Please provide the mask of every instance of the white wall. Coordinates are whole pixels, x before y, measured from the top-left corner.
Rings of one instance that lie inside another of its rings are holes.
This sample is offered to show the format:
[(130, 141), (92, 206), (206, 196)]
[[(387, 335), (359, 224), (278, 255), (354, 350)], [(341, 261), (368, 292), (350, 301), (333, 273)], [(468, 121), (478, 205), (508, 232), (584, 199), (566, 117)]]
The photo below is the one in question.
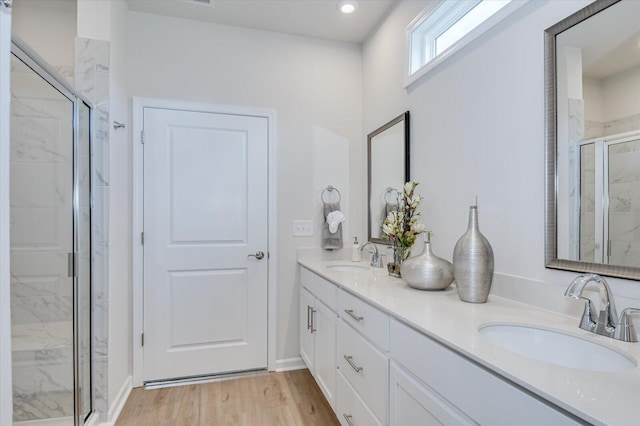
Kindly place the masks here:
[(603, 80), (604, 101), (606, 114), (603, 121), (608, 121), (615, 120), (635, 115), (640, 114), (640, 67), (630, 69)]
[(585, 78), (584, 92), (585, 106), (585, 119), (602, 123), (625, 118), (635, 115), (640, 114), (640, 67), (636, 67), (603, 79)]
[(76, 35), (76, 2), (65, 0), (35, 0), (21, 1), (14, 1), (13, 14), (13, 33), (28, 44), (32, 48), (49, 64), (55, 67), (60, 66), (72, 67), (74, 63), (74, 42)]
[[(339, 188), (343, 195), (343, 208), (347, 213), (344, 237), (347, 245), (349, 236), (357, 234), (363, 240), (366, 221), (354, 225), (354, 220), (363, 217), (362, 198), (364, 194), (363, 163), (361, 53), (360, 46), (224, 26), (131, 12), (129, 16), (128, 50), (129, 95), (276, 109), (277, 113), (278, 244), (277, 279), (277, 360), (298, 357), (298, 295), (296, 281), (296, 247), (320, 246), (320, 194), (323, 186), (331, 184)], [(315, 219), (315, 236), (308, 238), (292, 238), (291, 233), (293, 219)]]
[(127, 124), (127, 128), (116, 130), (110, 125), (110, 197), (109, 288), (109, 402), (111, 410), (124, 383), (131, 374), (132, 365), (131, 356), (131, 348), (132, 312), (131, 308), (132, 264), (131, 254), (132, 242), (131, 220), (132, 216), (131, 203), (132, 186), (131, 181), (131, 153), (129, 137), (132, 124), (129, 115), (129, 102), (127, 90), (127, 20), (128, 9), (124, 0), (111, 1), (110, 40), (110, 122), (117, 121)]
[(603, 89), (602, 80), (587, 77), (583, 79), (583, 96), (585, 108), (585, 121), (593, 121), (602, 123), (606, 121), (605, 114), (605, 108), (603, 96)]
[[(405, 90), (402, 86), (406, 27), (428, 2), (403, 0), (365, 45), (363, 55), (364, 85), (364, 131), (369, 132), (404, 110), (411, 110), (411, 162), (412, 178), (421, 182), (420, 191), (424, 195), (423, 216), (428, 229), (434, 230), (433, 247), (435, 253), (450, 260), (456, 240), (466, 231), (468, 208), (478, 194), (480, 229), (493, 245), (496, 272), (557, 284), (559, 296), (576, 274), (544, 268), (544, 58), (543, 33), (545, 29), (590, 3), (590, 1), (530, 2), (511, 17)], [(640, 285), (634, 281), (610, 279), (615, 294), (640, 298)]]

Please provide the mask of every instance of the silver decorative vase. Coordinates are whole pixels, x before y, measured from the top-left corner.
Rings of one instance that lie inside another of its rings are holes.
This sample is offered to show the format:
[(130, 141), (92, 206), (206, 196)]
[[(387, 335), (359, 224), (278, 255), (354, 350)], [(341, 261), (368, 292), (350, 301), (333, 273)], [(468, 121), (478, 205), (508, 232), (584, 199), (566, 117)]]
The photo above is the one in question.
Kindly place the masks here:
[(477, 206), (470, 206), (468, 228), (464, 235), (459, 239), (455, 247), (453, 257), (453, 266), (454, 276), (459, 297), (463, 302), (478, 303), (485, 303), (488, 298), (492, 281), (494, 268), (494, 257), (492, 248), (488, 241), (480, 232), (478, 226), (478, 219)]
[(450, 286), (454, 279), (453, 268), (452, 264), (446, 260), (434, 255), (432, 251), (429, 232), (425, 241), (425, 246), (422, 254), (408, 259), (401, 264), (401, 275), (410, 287), (421, 290), (442, 290)]

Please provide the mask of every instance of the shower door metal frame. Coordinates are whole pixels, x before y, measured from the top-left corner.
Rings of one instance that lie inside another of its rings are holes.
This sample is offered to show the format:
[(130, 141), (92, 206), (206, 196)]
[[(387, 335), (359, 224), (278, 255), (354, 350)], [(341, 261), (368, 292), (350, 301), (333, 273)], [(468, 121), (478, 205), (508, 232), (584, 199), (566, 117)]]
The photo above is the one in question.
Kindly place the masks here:
[[(91, 278), (89, 287), (90, 311), (90, 324), (91, 336), (89, 342), (90, 372), (90, 389), (91, 411), (84, 417), (81, 412), (82, 401), (78, 391), (80, 389), (79, 342), (78, 322), (79, 314), (78, 292), (79, 280), (78, 274), (79, 232), (79, 223), (81, 214), (79, 202), (79, 109), (82, 102), (89, 107), (89, 194), (90, 212), (93, 207), (93, 191), (91, 178), (92, 162), (92, 145), (94, 131), (93, 120), (95, 105), (80, 94), (39, 55), (18, 37), (12, 36), (11, 53), (70, 101), (73, 105), (72, 123), (73, 127), (72, 157), (73, 179), (73, 192), (72, 196), (73, 216), (73, 253), (69, 253), (74, 262), (70, 262), (70, 273), (73, 277), (73, 362), (74, 404), (74, 425), (79, 426), (84, 424), (94, 412), (93, 373), (93, 340), (94, 330), (93, 295), (91, 289)], [(89, 238), (89, 250), (92, 255), (91, 232)], [(91, 212), (90, 217), (90, 230), (91, 226)], [(90, 268), (89, 277), (92, 277)]]
[[(587, 145), (593, 144), (595, 149), (595, 195), (594, 200), (596, 204), (595, 211), (595, 218), (596, 238), (595, 244), (596, 246), (595, 261), (599, 263), (608, 264), (611, 253), (611, 242), (609, 234), (609, 210), (610, 204), (609, 183), (609, 148), (614, 145), (635, 141), (640, 139), (640, 131), (636, 130), (628, 132), (598, 137), (579, 142), (578, 146), (581, 148)], [(581, 161), (578, 161), (578, 172), (582, 167)], [(581, 212), (581, 201), (578, 206)]]
[(0, 361), (0, 374), (3, 378), (0, 382), (0, 424), (12, 424), (13, 412), (12, 374), (11, 355), (10, 277), (10, 244), (9, 240), (10, 220), (9, 178), (10, 136), (9, 130), (10, 122), (10, 85), (11, 31), (12, 15), (10, 6), (4, 3), (0, 5)]

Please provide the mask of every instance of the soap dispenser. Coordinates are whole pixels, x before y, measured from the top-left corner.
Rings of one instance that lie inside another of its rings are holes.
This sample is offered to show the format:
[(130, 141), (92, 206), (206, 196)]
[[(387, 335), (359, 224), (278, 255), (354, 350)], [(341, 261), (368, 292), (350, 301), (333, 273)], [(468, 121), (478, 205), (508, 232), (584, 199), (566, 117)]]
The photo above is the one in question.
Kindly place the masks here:
[(354, 242), (352, 248), (351, 259), (353, 262), (357, 262), (361, 261), (361, 253), (359, 245), (357, 238), (357, 236), (354, 237)]

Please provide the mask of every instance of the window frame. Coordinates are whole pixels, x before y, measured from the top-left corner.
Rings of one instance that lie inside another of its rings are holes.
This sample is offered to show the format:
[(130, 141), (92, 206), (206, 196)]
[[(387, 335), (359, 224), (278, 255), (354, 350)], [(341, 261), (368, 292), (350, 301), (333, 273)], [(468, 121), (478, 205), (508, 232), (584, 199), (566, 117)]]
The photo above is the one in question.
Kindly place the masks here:
[[(499, 23), (507, 18), (531, 0), (512, 0), (478, 25), (446, 49), (440, 54), (435, 55), (435, 41), (439, 37), (484, 0), (461, 1), (441, 0), (441, 1), (424, 9), (408, 26), (406, 30), (406, 52), (404, 89), (432, 70)], [(414, 43), (414, 35), (419, 39), (420, 43)], [(419, 62), (419, 66), (414, 66), (414, 62)]]

